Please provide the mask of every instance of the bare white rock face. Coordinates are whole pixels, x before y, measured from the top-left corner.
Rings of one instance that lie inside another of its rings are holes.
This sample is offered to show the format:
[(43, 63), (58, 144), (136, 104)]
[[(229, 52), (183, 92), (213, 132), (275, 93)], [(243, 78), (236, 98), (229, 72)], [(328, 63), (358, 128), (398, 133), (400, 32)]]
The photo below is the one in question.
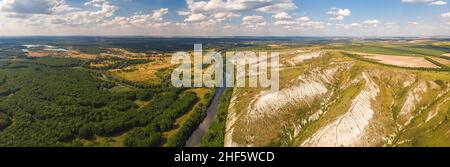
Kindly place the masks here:
[(368, 76), (364, 71), (362, 75), (365, 81), (365, 88), (360, 93), (360, 94), (353, 99), (352, 104), (348, 112), (338, 118), (324, 127), (320, 129), (310, 138), (303, 143), (302, 142), (302, 146), (314, 146), (325, 147), (348, 146), (359, 146), (361, 142), (361, 139), (364, 133), (365, 128), (369, 125), (369, 121), (372, 119), (374, 112), (371, 106), (372, 100), (376, 100), (375, 99), (380, 91), (378, 86)]
[(227, 122), (225, 127), (224, 146), (227, 147), (238, 147), (239, 145), (239, 144), (234, 142), (233, 139), (234, 126), (236, 121), (237, 121), (237, 117), (235, 112), (235, 108), (234, 105), (236, 104), (235, 102), (237, 98), (236, 96), (232, 96), (234, 97), (230, 100), (230, 104), (228, 110)]
[(289, 61), (287, 62), (293, 66), (294, 66), (299, 63), (304, 62), (306, 60), (308, 60), (319, 57), (322, 55), (322, 51), (315, 51), (317, 52), (303, 53), (298, 55), (293, 58)]
[(416, 109), (416, 105), (420, 102), (421, 98), (421, 94), (427, 92), (427, 86), (426, 82), (422, 81), (420, 81), (416, 87), (413, 90), (409, 91), (408, 96), (399, 114), (400, 117), (407, 117), (408, 119), (406, 123), (405, 121), (405, 125), (409, 123), (413, 117), (411, 112), (415, 110)]
[(296, 106), (300, 104), (309, 98), (312, 98), (324, 94), (328, 92), (328, 90), (325, 85), (318, 81), (312, 80), (304, 79), (302, 83), (296, 86), (284, 89), (274, 92), (261, 92), (261, 93), (252, 106), (249, 110), (249, 114), (251, 118), (257, 118), (263, 115), (267, 114), (271, 114), (271, 112), (275, 112), (280, 111), (285, 108), (289, 106)]
[[(244, 138), (245, 142), (241, 141), (239, 142), (234, 140), (233, 135), (234, 137), (235, 128), (249, 132), (253, 131), (243, 124), (250, 124), (261, 121), (264, 122), (266, 117), (281, 114), (285, 112), (289, 112), (296, 107), (306, 107), (313, 102), (320, 102), (321, 108), (316, 111), (312, 111), (311, 115), (300, 121), (305, 122), (317, 120), (326, 110), (327, 104), (333, 93), (332, 86), (335, 80), (336, 75), (340, 72), (351, 67), (352, 63), (338, 63), (324, 69), (320, 68), (309, 70), (306, 75), (301, 75), (289, 81), (287, 86), (278, 91), (261, 91), (249, 102), (245, 112), (236, 113), (235, 103), (239, 101), (237, 96), (246, 96), (234, 94), (229, 106), (225, 137), (224, 145), (228, 147), (245, 146), (252, 146), (247, 143), (252, 143), (253, 138), (258, 137), (258, 135), (265, 135), (264, 133), (245, 136), (240, 136), (240, 139)], [(292, 121), (291, 126), (294, 130), (290, 137), (292, 141), (301, 131), (302, 127), (302, 123)], [(239, 119), (241, 124), (236, 124)]]
[[(442, 102), (437, 105), (435, 109), (428, 113), (428, 114), (427, 118), (425, 122), (427, 122), (434, 118), (438, 113), (442, 106), (443, 105), (448, 101), (450, 101), (450, 97), (446, 97)], [(442, 96), (448, 92), (450, 91), (450, 84), (447, 84), (447, 88), (440, 93), (437, 97), (441, 97)], [(429, 81), (429, 85), (431, 85), (432, 89), (438, 89), (436, 88), (440, 86), (435, 83), (436, 82)]]

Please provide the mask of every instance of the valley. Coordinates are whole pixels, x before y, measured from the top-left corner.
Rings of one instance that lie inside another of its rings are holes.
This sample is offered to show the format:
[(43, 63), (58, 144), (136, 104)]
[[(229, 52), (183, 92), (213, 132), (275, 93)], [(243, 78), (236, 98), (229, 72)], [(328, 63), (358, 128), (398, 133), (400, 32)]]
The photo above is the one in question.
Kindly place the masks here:
[[(181, 147), (185, 146), (218, 147), (226, 146), (263, 147), (271, 146), (282, 147), (342, 147), (377, 146), (381, 147), (450, 146), (450, 74), (448, 39), (394, 38), (379, 38), (375, 39), (286, 37), (282, 38), (261, 37), (257, 38), (176, 38), (112, 37), (66, 37), (16, 38), (0, 38), (0, 146), (32, 146), (129, 147)], [(181, 51), (192, 53), (193, 43), (202, 42), (205, 50), (252, 51), (279, 52), (279, 69), (280, 91), (273, 92), (261, 87), (242, 87), (226, 88), (188, 87), (176, 88), (171, 85), (171, 73), (179, 65), (170, 63), (172, 54)]]

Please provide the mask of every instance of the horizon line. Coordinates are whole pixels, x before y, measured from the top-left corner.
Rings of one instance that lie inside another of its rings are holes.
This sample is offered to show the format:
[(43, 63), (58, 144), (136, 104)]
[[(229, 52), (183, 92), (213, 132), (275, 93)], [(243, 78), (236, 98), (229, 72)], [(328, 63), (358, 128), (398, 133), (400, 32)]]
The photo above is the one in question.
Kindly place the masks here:
[(402, 35), (397, 36), (385, 35), (387, 36), (382, 35), (378, 35), (370, 36), (372, 35), (354, 36), (325, 36), (319, 35), (315, 36), (311, 35), (311, 36), (307, 35), (299, 36), (277, 35), (249, 35), (237, 36), (233, 35), (217, 36), (204, 36), (176, 35), (172, 36), (162, 35), (0, 35), (0, 38), (17, 37), (137, 37), (160, 38), (450, 38), (450, 35), (420, 35), (414, 36), (410, 35), (400, 36)]

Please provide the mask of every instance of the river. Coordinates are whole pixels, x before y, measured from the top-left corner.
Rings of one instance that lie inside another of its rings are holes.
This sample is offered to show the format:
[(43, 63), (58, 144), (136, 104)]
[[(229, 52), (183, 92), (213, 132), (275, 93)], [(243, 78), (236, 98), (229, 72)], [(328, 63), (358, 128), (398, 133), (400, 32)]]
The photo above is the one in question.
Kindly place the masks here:
[[(226, 88), (226, 77), (225, 72), (224, 70), (223, 81), (222, 80), (224, 86), (216, 88), (216, 91), (213, 99), (210, 105), (208, 106), (207, 111), (207, 115), (206, 117), (199, 126), (192, 134), (190, 138), (188, 140), (185, 145), (185, 147), (198, 147), (200, 144), (201, 140), (206, 133), (213, 120), (216, 118), (217, 113), (221, 95), (222, 95)], [(225, 49), (222, 49), (222, 50), (218, 52), (221, 52)]]
[(218, 108), (220, 102), (220, 98), (225, 89), (225, 87), (220, 87), (216, 89), (216, 92), (212, 101), (210, 105), (207, 109), (207, 115), (206, 117), (199, 126), (192, 134), (191, 136), (186, 143), (185, 147), (195, 147), (199, 146), (202, 138), (205, 134), (209, 127), (211, 123), (215, 118), (217, 114)]

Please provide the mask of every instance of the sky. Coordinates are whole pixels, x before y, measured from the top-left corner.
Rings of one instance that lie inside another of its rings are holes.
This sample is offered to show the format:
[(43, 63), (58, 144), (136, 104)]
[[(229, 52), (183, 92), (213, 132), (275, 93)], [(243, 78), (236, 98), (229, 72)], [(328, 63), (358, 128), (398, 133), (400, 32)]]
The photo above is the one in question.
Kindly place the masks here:
[(0, 0), (0, 36), (53, 35), (132, 35), (159, 36), (208, 36), (212, 37), (227, 36), (446, 36), (450, 35), (450, 12), (447, 0)]

